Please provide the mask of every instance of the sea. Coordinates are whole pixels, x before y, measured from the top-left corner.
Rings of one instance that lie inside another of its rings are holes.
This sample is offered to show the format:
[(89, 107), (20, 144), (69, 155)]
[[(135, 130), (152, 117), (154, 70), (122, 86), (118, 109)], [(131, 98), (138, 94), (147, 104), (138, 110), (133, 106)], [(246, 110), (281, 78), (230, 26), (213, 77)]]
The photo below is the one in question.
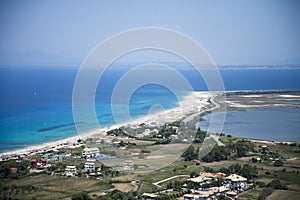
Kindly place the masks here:
[[(0, 69), (0, 152), (5, 152), (29, 146), (53, 141), (77, 135), (72, 110), (72, 95), (74, 83), (79, 67), (34, 65), (29, 66), (2, 65)], [(244, 137), (272, 140), (287, 141), (299, 141), (300, 119), (299, 109), (285, 109), (271, 108), (262, 110), (240, 111), (234, 111), (227, 114), (224, 131), (228, 134)], [(249, 90), (300, 90), (300, 68), (264, 68), (236, 66), (219, 69), (226, 91)], [(186, 95), (186, 91), (180, 91), (179, 96), (164, 85), (150, 82), (137, 88), (131, 96), (129, 103), (129, 112), (132, 118), (136, 119), (147, 115), (155, 105), (159, 105), (161, 109), (169, 109), (180, 106), (178, 101)], [(95, 107), (97, 119), (101, 127), (109, 126), (116, 123), (112, 112), (111, 97), (118, 80), (131, 69), (125, 64), (116, 64), (107, 69), (101, 78), (95, 93)], [(176, 70), (189, 81), (194, 91), (208, 91), (205, 82), (195, 70), (177, 65)], [(75, 122), (86, 131), (96, 128), (96, 124), (91, 124), (88, 117), (85, 121)], [(116, 107), (122, 112), (126, 107), (121, 104)], [(259, 127), (257, 122), (251, 119), (259, 120)], [(205, 129), (206, 124), (200, 126)]]

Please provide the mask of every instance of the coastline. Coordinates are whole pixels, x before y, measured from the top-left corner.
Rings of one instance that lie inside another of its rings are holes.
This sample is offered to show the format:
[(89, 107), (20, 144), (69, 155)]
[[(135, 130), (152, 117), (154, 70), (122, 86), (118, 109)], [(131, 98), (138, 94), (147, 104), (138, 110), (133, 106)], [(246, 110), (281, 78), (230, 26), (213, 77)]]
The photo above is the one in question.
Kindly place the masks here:
[(196, 115), (200, 112), (200, 109), (208, 105), (208, 99), (219, 94), (218, 92), (191, 92), (182, 98), (179, 102), (180, 106), (171, 109), (165, 110), (155, 113), (127, 122), (117, 124), (89, 131), (83, 134), (77, 135), (59, 140), (51, 142), (29, 146), (24, 148), (14, 150), (0, 153), (0, 158), (5, 158), (9, 157), (12, 158), (16, 158), (20, 156), (27, 156), (31, 154), (50, 151), (59, 149), (63, 147), (71, 148), (75, 148), (82, 145), (82, 143), (79, 143), (78, 140), (84, 140), (90, 137), (97, 137), (100, 139), (105, 139), (107, 131), (126, 126), (136, 126), (142, 123), (150, 123), (154, 121), (161, 123), (165, 123), (178, 120), (183, 119), (191, 115), (191, 114)]
[[(34, 145), (19, 149), (0, 153), (0, 158), (15, 158), (37, 153), (45, 152), (62, 148), (75, 148), (83, 144), (76, 141), (81, 140), (85, 140), (91, 137), (96, 137), (100, 139), (109, 139), (106, 135), (107, 131), (126, 126), (137, 126), (142, 123), (149, 124), (154, 121), (161, 123), (161, 124), (173, 121), (180, 120), (186, 122), (193, 119), (196, 116), (206, 112), (214, 112), (223, 111), (242, 110), (256, 109), (272, 107), (285, 107), (292, 108), (296, 105), (285, 104), (291, 100), (296, 101), (300, 101), (300, 91), (271, 91), (236, 91), (216, 92), (192, 92), (183, 97), (179, 102), (180, 106), (148, 115), (131, 121), (117, 124), (89, 131), (83, 134), (65, 138), (60, 140)], [(258, 101), (257, 99), (261, 97), (274, 100), (279, 98), (284, 103), (280, 104), (266, 101)], [(280, 143), (280, 141), (270, 141), (251, 138), (246, 138), (248, 139), (262, 142), (267, 142)], [(226, 102), (221, 102), (219, 98), (223, 98), (226, 94)], [(214, 107), (207, 106), (214, 103)], [(236, 103), (236, 99), (238, 99), (239, 103)], [(295, 106), (300, 108), (300, 104)]]

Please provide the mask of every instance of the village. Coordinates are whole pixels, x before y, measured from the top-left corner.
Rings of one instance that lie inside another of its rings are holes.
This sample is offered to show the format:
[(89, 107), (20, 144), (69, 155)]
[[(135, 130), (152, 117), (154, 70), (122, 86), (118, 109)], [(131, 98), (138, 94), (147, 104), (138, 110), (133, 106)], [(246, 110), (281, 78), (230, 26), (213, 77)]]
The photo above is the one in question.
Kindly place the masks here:
[[(283, 164), (290, 162), (292, 158), (278, 150), (282, 148), (289, 149), (300, 148), (298, 143), (278, 143), (266, 141), (259, 141), (237, 138), (222, 133), (218, 134), (208, 133), (199, 129), (193, 131), (193, 139), (189, 140), (191, 132), (183, 132), (190, 129), (194, 121), (186, 124), (176, 121), (171, 123), (159, 124), (154, 122), (141, 124), (133, 127), (127, 126), (107, 131), (106, 137), (96, 137), (85, 140), (78, 140), (74, 143), (67, 143), (55, 146), (47, 150), (41, 150), (7, 158), (2, 158), (2, 163), (11, 163), (9, 170), (4, 173), (1, 167), (3, 180), (9, 179), (17, 174), (36, 176), (54, 177), (57, 181), (69, 179), (76, 182), (95, 181), (102, 189), (87, 193), (95, 199), (109, 198), (118, 191), (125, 196), (130, 193), (135, 199), (151, 200), (158, 199), (209, 200), (214, 199), (235, 199), (256, 191), (262, 192), (260, 185), (268, 186), (271, 182), (263, 184), (257, 180), (261, 173), (272, 174), (279, 170), (286, 173), (291, 173), (292, 169), (297, 176), (299, 171)], [(148, 173), (139, 173), (156, 162), (151, 159), (157, 148), (185, 144), (187, 149), (171, 164), (160, 169), (153, 170)], [(205, 156), (200, 158), (199, 150), (205, 138), (213, 142), (217, 135), (220, 141), (215, 141), (215, 147)], [(8, 193), (2, 191), (2, 195), (9, 195), (10, 188)], [(223, 166), (221, 162), (230, 163)], [(217, 167), (211, 168), (210, 163)], [(281, 182), (281, 188), (286, 188)], [(40, 187), (33, 183), (33, 187)], [(19, 167), (12, 165), (16, 163)], [(23, 166), (25, 162), (27, 166)]]

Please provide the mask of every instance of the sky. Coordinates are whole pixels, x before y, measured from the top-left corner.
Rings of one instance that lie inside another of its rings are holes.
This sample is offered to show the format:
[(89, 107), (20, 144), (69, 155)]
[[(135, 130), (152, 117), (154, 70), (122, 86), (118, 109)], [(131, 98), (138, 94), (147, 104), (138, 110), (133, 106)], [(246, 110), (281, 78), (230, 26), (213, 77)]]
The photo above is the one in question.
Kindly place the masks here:
[[(248, 65), (267, 64), (300, 64), (300, 2), (296, 0), (254, 0), (248, 1), (226, 0), (222, 1), (212, 0), (203, 1), (197, 0), (178, 1), (174, 0), (153, 0), (149, 1), (137, 0), (113, 1), (109, 0), (89, 1), (73, 1), (69, 0), (59, 1), (54, 0), (36, 1), (26, 0), (22, 1), (12, 0), (0, 0), (0, 63), (16, 63), (20, 64), (37, 63), (51, 63), (64, 64), (81, 63), (88, 54), (95, 46), (109, 37), (129, 29), (147, 27), (161, 27), (175, 30), (187, 35), (202, 45), (214, 61), (218, 64), (244, 64)], [(145, 52), (133, 56), (129, 55), (126, 61), (147, 61), (154, 57), (163, 59), (173, 59), (169, 57), (156, 52)]]

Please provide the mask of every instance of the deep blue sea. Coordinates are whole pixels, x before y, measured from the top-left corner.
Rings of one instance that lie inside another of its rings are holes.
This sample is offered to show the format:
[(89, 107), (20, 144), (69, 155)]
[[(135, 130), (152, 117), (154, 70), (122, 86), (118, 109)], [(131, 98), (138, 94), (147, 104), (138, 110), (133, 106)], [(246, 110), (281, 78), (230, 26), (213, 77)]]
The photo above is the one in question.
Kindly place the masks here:
[[(0, 66), (0, 152), (3, 152), (36, 144), (53, 141), (76, 135), (76, 130), (74, 124), (72, 113), (72, 95), (73, 85), (78, 68), (45, 66)], [(232, 90), (300, 90), (300, 69), (221, 69), (220, 71), (227, 91)], [(160, 104), (165, 109), (169, 109), (178, 106), (177, 98), (171, 91), (161, 85), (153, 84), (148, 84), (137, 89), (130, 99), (130, 113), (133, 118), (137, 118), (148, 114), (150, 108), (154, 105)], [(95, 99), (96, 103), (95, 106), (100, 125), (103, 126), (111, 125), (115, 123), (112, 115), (110, 102), (112, 91), (117, 81), (129, 69), (120, 67), (112, 67), (106, 71), (99, 83), (97, 90)], [(207, 89), (204, 82), (199, 75), (192, 70), (182, 69), (178, 70), (190, 83), (195, 91), (206, 91)], [(88, 120), (80, 122), (80, 126), (84, 127), (88, 130), (94, 127)], [(292, 140), (299, 138), (295, 133), (286, 133), (287, 140)], [(294, 122), (300, 131), (299, 120)], [(266, 129), (273, 127), (272, 124), (267, 124)], [(244, 136), (241, 132), (236, 135)], [(182, 95), (186, 94), (182, 91)], [(118, 106), (122, 109), (122, 105)]]

